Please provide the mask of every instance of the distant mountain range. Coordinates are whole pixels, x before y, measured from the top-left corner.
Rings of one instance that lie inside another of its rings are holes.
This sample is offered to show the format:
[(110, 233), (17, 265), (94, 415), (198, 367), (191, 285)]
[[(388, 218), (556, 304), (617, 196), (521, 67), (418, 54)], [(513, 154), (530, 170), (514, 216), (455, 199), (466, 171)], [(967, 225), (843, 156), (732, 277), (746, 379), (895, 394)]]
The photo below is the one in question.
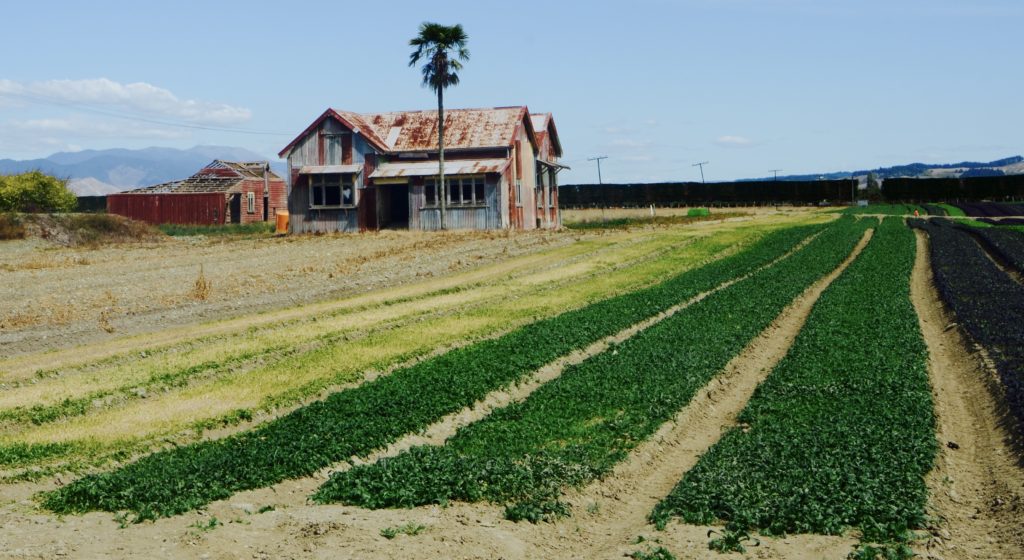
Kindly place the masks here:
[[(856, 171), (844, 171), (814, 174), (778, 176), (777, 180), (798, 181), (824, 179), (843, 179), (852, 178), (864, 179), (872, 173), (879, 179), (902, 177), (935, 178), (952, 178), (976, 176), (995, 176), (1017, 174), (1024, 174), (1024, 157), (1018, 155), (985, 163), (979, 162), (964, 162), (948, 164), (932, 164), (916, 163)], [(773, 181), (773, 176), (748, 180), (758, 181)]]
[[(70, 188), (79, 195), (103, 195), (188, 177), (215, 159), (234, 161), (263, 161), (269, 158), (243, 148), (219, 146), (196, 146), (186, 150), (154, 147), (136, 150), (125, 149), (87, 150), (76, 152), (58, 152), (46, 158), (22, 161), (7, 159), (0, 160), (0, 174), (18, 173), (33, 170), (39, 170), (59, 177), (68, 178)], [(270, 160), (275, 172), (282, 175), (285, 163), (275, 160)]]
[[(70, 179), (69, 186), (77, 195), (103, 195), (188, 177), (216, 158), (232, 161), (261, 161), (269, 158), (243, 148), (220, 146), (196, 146), (186, 150), (154, 147), (136, 150), (124, 149), (92, 150), (56, 153), (46, 158), (30, 160), (0, 159), (0, 174), (18, 173), (37, 169), (49, 174)], [(858, 178), (863, 184), (870, 172), (880, 179), (896, 177), (958, 177), (992, 175), (1024, 174), (1024, 157), (1015, 156), (989, 162), (964, 162), (949, 164), (932, 164), (916, 163), (865, 170), (779, 176), (777, 180), (805, 180)], [(270, 159), (273, 171), (285, 177), (285, 162)], [(772, 181), (774, 176), (749, 180)]]

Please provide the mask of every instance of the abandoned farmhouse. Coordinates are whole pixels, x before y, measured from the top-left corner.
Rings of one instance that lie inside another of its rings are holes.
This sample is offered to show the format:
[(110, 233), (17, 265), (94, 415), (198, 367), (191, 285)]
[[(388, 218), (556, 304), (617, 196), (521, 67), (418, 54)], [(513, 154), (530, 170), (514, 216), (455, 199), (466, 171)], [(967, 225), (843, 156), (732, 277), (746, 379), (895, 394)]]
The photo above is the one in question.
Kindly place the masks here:
[[(439, 230), (440, 226), (438, 124), (436, 111), (416, 111), (364, 114), (328, 109), (278, 154), (286, 159), (290, 174), (288, 203), (290, 232), (322, 232), (397, 229)], [(557, 228), (560, 224), (557, 195), (557, 173), (565, 167), (557, 162), (563, 153), (551, 114), (531, 114), (525, 106), (482, 109), (445, 110), (445, 179), (447, 186), (447, 227), (453, 229), (514, 229)]]

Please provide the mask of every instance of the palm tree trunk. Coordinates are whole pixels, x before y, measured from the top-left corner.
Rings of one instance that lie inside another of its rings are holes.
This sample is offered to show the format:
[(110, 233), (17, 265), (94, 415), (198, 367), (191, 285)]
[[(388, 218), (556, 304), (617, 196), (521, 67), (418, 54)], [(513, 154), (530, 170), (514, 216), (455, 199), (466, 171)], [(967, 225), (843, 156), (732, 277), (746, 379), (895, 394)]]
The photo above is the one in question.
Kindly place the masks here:
[(438, 115), (439, 123), (438, 127), (439, 143), (439, 176), (438, 191), (440, 194), (440, 230), (446, 230), (446, 208), (447, 190), (444, 171), (444, 119), (443, 96), (443, 87), (438, 87)]

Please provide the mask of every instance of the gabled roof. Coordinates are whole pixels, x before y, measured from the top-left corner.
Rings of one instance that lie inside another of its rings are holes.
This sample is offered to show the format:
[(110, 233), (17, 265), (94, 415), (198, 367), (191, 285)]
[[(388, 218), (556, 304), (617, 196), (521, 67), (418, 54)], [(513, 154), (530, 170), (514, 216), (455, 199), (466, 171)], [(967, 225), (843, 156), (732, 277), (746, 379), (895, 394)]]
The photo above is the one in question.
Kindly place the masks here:
[(202, 193), (236, 192), (240, 190), (241, 182), (246, 179), (255, 178), (263, 179), (265, 169), (268, 177), (272, 180), (282, 180), (275, 174), (268, 169), (268, 162), (232, 162), (221, 160), (215, 160), (187, 179), (168, 182), (127, 191), (127, 194)]
[[(333, 118), (348, 128), (362, 135), (374, 148), (383, 153), (404, 152), (429, 152), (438, 150), (437, 111), (410, 111), (364, 114), (360, 114), (342, 110), (328, 109), (278, 154), (283, 157), (301, 140), (317, 129), (324, 120)], [(450, 109), (445, 111), (445, 149), (506, 148), (513, 145), (519, 125), (525, 126), (531, 142), (537, 147), (534, 129), (525, 106), (479, 109)]]
[(542, 143), (544, 138), (549, 137), (557, 157), (563, 156), (562, 149), (555, 124), (551, 113), (537, 113), (530, 115), (532, 124), (538, 139), (538, 144)]

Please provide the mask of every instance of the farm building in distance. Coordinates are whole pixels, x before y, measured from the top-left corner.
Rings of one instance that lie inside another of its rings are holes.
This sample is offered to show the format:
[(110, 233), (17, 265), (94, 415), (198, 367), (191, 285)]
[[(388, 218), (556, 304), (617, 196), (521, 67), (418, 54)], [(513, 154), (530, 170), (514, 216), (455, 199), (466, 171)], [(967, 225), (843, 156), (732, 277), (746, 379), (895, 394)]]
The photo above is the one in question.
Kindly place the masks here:
[(276, 211), (287, 208), (287, 191), (285, 181), (271, 171), (268, 162), (234, 162), (215, 160), (187, 179), (159, 184), (107, 196), (107, 212), (155, 224), (240, 224), (272, 220)]
[[(437, 111), (416, 111), (364, 114), (328, 109), (278, 154), (288, 160), (290, 231), (297, 232), (354, 231), (390, 228), (432, 230), (440, 228), (440, 208), (436, 178), (439, 172)], [(525, 106), (483, 109), (454, 109), (445, 111), (445, 175), (448, 186), (447, 227), (454, 229), (514, 229), (557, 228), (560, 224), (557, 196), (557, 172), (564, 167), (557, 162), (563, 153), (551, 114), (531, 115)]]

